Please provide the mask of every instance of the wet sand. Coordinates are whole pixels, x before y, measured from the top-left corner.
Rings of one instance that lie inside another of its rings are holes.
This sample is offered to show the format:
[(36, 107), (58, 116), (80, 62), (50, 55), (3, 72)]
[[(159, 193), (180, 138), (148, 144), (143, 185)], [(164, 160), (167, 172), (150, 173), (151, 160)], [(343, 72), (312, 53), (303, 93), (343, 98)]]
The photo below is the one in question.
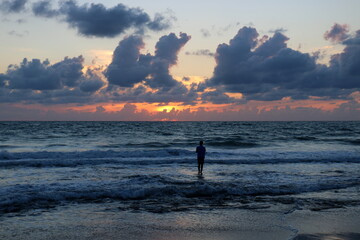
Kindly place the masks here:
[(72, 239), (76, 240), (87, 239), (127, 239), (150, 240), (205, 240), (231, 240), (235, 239), (246, 240), (288, 240), (292, 239), (299, 240), (360, 240), (360, 208), (356, 207), (321, 211), (302, 210), (290, 212), (287, 205), (272, 206), (264, 209), (219, 209), (213, 210), (203, 209), (180, 212), (160, 213), (153, 213), (141, 211), (124, 211), (119, 209), (116, 203), (100, 204), (78, 204), (54, 209), (40, 210), (15, 215), (10, 217), (6, 216), (1, 217), (0, 239)]
[(294, 240), (359, 240), (360, 238), (360, 234), (358, 233), (344, 233), (340, 234), (302, 234), (296, 237)]

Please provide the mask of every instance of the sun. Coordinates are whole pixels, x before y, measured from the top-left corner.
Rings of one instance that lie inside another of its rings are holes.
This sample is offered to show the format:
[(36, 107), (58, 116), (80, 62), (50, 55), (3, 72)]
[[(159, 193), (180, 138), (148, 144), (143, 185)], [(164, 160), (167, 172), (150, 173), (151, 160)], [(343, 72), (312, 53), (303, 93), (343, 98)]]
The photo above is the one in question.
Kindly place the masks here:
[(176, 108), (175, 106), (159, 106), (161, 107), (157, 107), (156, 110), (160, 112), (169, 112), (173, 109), (177, 109)]

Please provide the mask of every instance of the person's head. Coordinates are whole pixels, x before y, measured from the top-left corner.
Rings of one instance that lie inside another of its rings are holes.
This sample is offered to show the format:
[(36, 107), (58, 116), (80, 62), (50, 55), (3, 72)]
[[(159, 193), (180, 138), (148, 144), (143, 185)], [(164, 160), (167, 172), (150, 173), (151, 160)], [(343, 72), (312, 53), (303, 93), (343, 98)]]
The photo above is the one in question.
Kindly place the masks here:
[(203, 141), (200, 141), (200, 145), (203, 145)]

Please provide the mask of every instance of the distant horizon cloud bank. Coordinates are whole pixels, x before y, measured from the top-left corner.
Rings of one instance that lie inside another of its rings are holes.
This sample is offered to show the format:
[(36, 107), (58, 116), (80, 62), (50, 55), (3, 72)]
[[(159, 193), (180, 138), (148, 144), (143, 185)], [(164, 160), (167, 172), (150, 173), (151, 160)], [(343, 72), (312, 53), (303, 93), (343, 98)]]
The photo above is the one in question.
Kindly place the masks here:
[(349, 101), (341, 104), (337, 107), (330, 111), (325, 111), (319, 108), (311, 107), (279, 107), (275, 106), (270, 109), (261, 109), (256, 107), (256, 103), (253, 107), (248, 107), (238, 110), (210, 110), (204, 107), (195, 108), (187, 107), (180, 110), (175, 107), (161, 111), (152, 111), (145, 109), (141, 109), (138, 105), (127, 103), (122, 106), (112, 111), (107, 111), (102, 105), (94, 106), (94, 111), (82, 111), (74, 110), (69, 107), (60, 111), (50, 109), (34, 108), (28, 108), (23, 106), (13, 105), (6, 105), (2, 106), (2, 114), (0, 117), (0, 121), (16, 121), (20, 120), (29, 121), (360, 121), (360, 103), (355, 101)]

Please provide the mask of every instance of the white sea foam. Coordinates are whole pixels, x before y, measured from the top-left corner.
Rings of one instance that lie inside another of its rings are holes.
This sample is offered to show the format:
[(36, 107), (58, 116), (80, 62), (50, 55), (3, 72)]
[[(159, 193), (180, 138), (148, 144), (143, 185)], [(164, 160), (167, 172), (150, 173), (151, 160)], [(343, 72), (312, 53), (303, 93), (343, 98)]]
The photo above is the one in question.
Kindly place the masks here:
[[(136, 175), (129, 178), (123, 178), (119, 180), (103, 181), (98, 182), (94, 181), (84, 180), (68, 183), (48, 183), (42, 182), (38, 184), (17, 184), (12, 186), (2, 187), (0, 190), (0, 212), (9, 212), (20, 211), (35, 208), (41, 208), (55, 206), (62, 203), (77, 202), (125, 201), (131, 205), (133, 200), (150, 201), (155, 202), (159, 207), (175, 200), (177, 205), (181, 205), (185, 208), (193, 207), (198, 204), (205, 205), (210, 204), (220, 200), (232, 205), (242, 199), (248, 201), (256, 201), (256, 197), (262, 196), (272, 197), (330, 190), (334, 190), (360, 186), (357, 177), (347, 177), (342, 179), (332, 178), (317, 181), (309, 179), (305, 186), (301, 181), (285, 183), (280, 187), (272, 182), (264, 182), (252, 183), (252, 185), (246, 184), (241, 180), (237, 181), (209, 181), (203, 182), (186, 180), (182, 181), (167, 177), (152, 175), (144, 176)], [(352, 200), (351, 204), (356, 203)], [(268, 199), (265, 201), (273, 201)]]
[[(110, 150), (106, 151), (97, 151), (53, 152), (44, 151), (38, 152), (32, 152), (12, 153), (5, 151), (0, 152), (0, 167), (12, 166), (27, 167), (49, 167), (53, 166), (60, 167), (66, 167), (82, 165), (117, 164), (133, 165), (172, 164), (192, 164), (196, 155), (191, 151), (180, 149), (168, 149), (166, 150), (148, 150), (126, 151), (114, 151)], [(208, 152), (206, 159), (207, 164), (260, 164), (305, 163), (319, 162), (320, 163), (339, 163), (343, 162), (356, 163), (360, 163), (360, 154), (356, 151), (351, 152), (345, 151), (296, 152), (256, 151), (248, 151), (237, 152), (229, 151), (220, 153), (218, 152)]]

